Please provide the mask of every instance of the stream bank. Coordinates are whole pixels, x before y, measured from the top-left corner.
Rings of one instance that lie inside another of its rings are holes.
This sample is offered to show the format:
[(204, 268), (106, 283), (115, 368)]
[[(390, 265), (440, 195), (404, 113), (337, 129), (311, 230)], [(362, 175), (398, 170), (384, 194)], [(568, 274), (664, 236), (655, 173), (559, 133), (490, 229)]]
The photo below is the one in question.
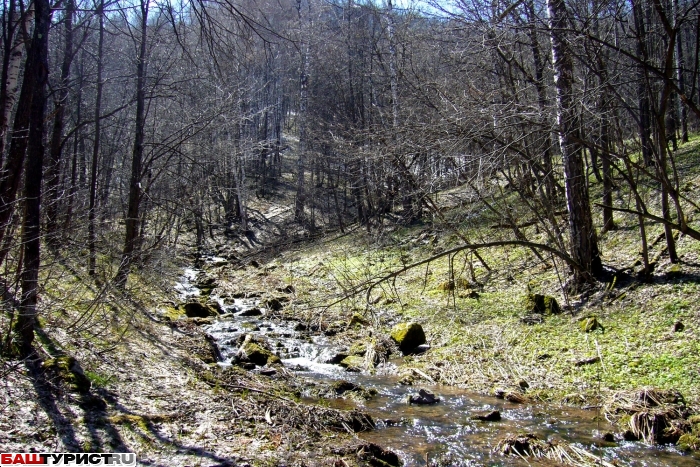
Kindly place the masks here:
[[(211, 318), (195, 318), (219, 350), (219, 365), (225, 367), (236, 366), (274, 380), (282, 378), (309, 403), (347, 410), (360, 410), (370, 415), (376, 423), (376, 430), (357, 434), (361, 439), (383, 446), (398, 454), (406, 466), (439, 465), (502, 465), (506, 460), (496, 448), (500, 441), (515, 433), (530, 433), (550, 443), (568, 445), (614, 465), (692, 466), (700, 463), (697, 455), (688, 455), (673, 446), (650, 446), (624, 439), (612, 434), (618, 429), (604, 419), (599, 411), (539, 403), (525, 396), (501, 399), (454, 387), (435, 384), (430, 375), (416, 369), (408, 379), (404, 370), (414, 362), (414, 356), (403, 357), (394, 349), (394, 357), (387, 359), (379, 358), (377, 367), (347, 368), (340, 365), (340, 356), (348, 356), (358, 334), (357, 327), (347, 322), (314, 325), (310, 320), (300, 320), (282, 311), (295, 291), (293, 286), (275, 287), (274, 298), (265, 293), (230, 293), (221, 282), (215, 287), (204, 270), (187, 269), (176, 287), (182, 299), (201, 299), (203, 289), (210, 307), (217, 310)], [(267, 357), (256, 363), (241, 358), (242, 348), (254, 341), (276, 358)], [(407, 399), (421, 388), (436, 393), (440, 400), (436, 405), (407, 404)], [(527, 465), (526, 461), (516, 457), (507, 459), (508, 465)], [(221, 265), (221, 258), (209, 257), (206, 262)], [(491, 421), (488, 415), (498, 412), (498, 420)], [(376, 342), (377, 336), (365, 330)]]

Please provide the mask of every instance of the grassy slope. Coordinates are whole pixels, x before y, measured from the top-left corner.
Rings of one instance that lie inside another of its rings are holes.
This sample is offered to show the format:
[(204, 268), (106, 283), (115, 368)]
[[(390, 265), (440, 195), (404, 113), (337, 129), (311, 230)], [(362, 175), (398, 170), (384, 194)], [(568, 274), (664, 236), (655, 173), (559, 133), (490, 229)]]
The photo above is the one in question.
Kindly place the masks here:
[[(657, 240), (649, 255), (659, 259), (652, 283), (611, 281), (589, 297), (564, 297), (561, 285), (566, 279), (566, 268), (559, 262), (556, 267), (541, 263), (529, 250), (519, 247), (495, 248), (479, 252), (492, 269), (489, 274), (472, 255), (457, 254), (452, 265), (457, 284), (456, 291), (443, 291), (449, 277), (446, 257), (402, 274), (398, 279), (375, 288), (368, 307), (362, 293), (329, 308), (323, 307), (362, 283), (461, 243), (458, 235), (438, 222), (409, 228), (390, 229), (370, 235), (358, 231), (299, 250), (286, 253), (273, 262), (278, 268), (265, 274), (297, 286), (297, 311), (312, 319), (322, 310), (325, 321), (346, 320), (357, 310), (373, 316), (384, 334), (398, 319), (422, 322), (433, 349), (424, 356), (406, 359), (406, 365), (420, 367), (444, 383), (460, 385), (482, 391), (517, 385), (523, 379), (530, 385), (530, 393), (539, 398), (593, 404), (611, 391), (649, 386), (678, 389), (696, 406), (700, 401), (700, 243), (682, 236), (677, 248), (682, 260), (680, 271), (674, 271), (661, 251), (666, 242)], [(510, 233), (488, 227), (499, 219), (481, 206), (451, 202), (460, 197), (460, 189), (440, 195), (446, 206), (445, 217), (459, 226), (458, 230), (474, 242), (508, 238)], [(615, 213), (619, 229), (600, 236), (604, 264), (620, 269), (631, 267), (639, 257), (639, 236), (634, 216)], [(548, 318), (543, 324), (527, 325), (519, 322), (525, 311), (522, 302), (529, 290), (554, 295), (560, 303), (573, 305), (565, 314)], [(692, 188), (700, 185), (697, 172), (700, 142), (696, 139), (678, 153), (687, 195), (693, 196)], [(580, 318), (595, 314), (604, 327), (604, 332), (584, 333), (579, 328)], [(647, 233), (651, 244), (664, 231), (659, 224), (647, 222)], [(575, 363), (599, 355), (603, 363), (579, 366)], [(508, 204), (518, 211), (516, 195), (503, 193)], [(537, 241), (546, 240), (531, 227), (525, 233)], [(616, 193), (617, 203), (624, 204), (629, 195), (621, 190)], [(478, 284), (472, 283), (467, 262), (473, 263)], [(592, 184), (592, 197), (600, 198), (601, 186)], [(673, 332), (673, 325), (680, 321), (686, 327), (680, 332)], [(479, 292), (479, 298), (469, 298), (472, 290)]]

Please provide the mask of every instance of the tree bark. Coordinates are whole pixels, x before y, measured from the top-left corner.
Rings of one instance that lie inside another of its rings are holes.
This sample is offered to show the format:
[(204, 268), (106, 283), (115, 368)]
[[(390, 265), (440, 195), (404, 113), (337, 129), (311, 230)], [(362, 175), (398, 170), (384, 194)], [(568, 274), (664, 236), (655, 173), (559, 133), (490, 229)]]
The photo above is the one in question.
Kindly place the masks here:
[(574, 101), (573, 88), (574, 74), (569, 30), (571, 29), (569, 14), (563, 0), (547, 0), (548, 8), (557, 99), (557, 120), (565, 177), (565, 186), (569, 223), (571, 256), (575, 262), (581, 265), (581, 269), (574, 269), (574, 288), (590, 281), (603, 271), (599, 253), (596, 233), (592, 221), (587, 182), (583, 162), (582, 149), (578, 142), (579, 121)]
[[(25, 11), (21, 2), (18, 6), (15, 0), (10, 0), (6, 14), (5, 26), (6, 30), (3, 35), (3, 49), (2, 79), (0, 86), (0, 164), (2, 164), (6, 146), (12, 111), (15, 105), (19, 91), (19, 81), (23, 55), (25, 48), (25, 43), (28, 39), (27, 32), (34, 17), (34, 5), (29, 5), (29, 10)], [(16, 12), (19, 5), (20, 12)]]
[(137, 60), (137, 81), (135, 135), (132, 158), (130, 184), (127, 213), (125, 221), (125, 238), (122, 256), (115, 280), (115, 284), (119, 287), (125, 288), (135, 254), (136, 243), (138, 239), (139, 209), (141, 197), (141, 178), (144, 140), (145, 110), (145, 83), (147, 67), (147, 32), (149, 4), (147, 0), (141, 0), (140, 4), (141, 16), (140, 44)]
[(22, 296), (16, 327), (20, 340), (20, 353), (24, 358), (31, 353), (37, 312), (38, 286), (40, 259), (41, 184), (42, 180), (44, 145), (43, 140), (46, 99), (45, 93), (48, 75), (48, 38), (50, 23), (50, 6), (48, 0), (35, 0), (35, 27), (30, 51), (27, 59), (29, 63), (26, 72), (30, 70), (34, 73), (30, 78), (33, 82), (33, 97), (31, 105), (28, 154), (26, 159), (25, 206), (25, 213), (22, 238), (23, 244), (23, 261), (21, 279)]
[(54, 106), (54, 124), (51, 137), (50, 160), (47, 170), (46, 210), (47, 220), (47, 241), (49, 245), (57, 246), (59, 202), (60, 201), (59, 190), (63, 142), (64, 119), (69, 87), (70, 70), (73, 57), (73, 18), (75, 6), (73, 0), (67, 0), (65, 4), (65, 15), (64, 19), (65, 35), (65, 45), (61, 70), (61, 78)]
[[(305, 182), (306, 154), (308, 142), (307, 128), (308, 96), (309, 63), (310, 17), (311, 11), (303, 12), (303, 0), (297, 0), (297, 10), (302, 37), (301, 50), (301, 65), (299, 81), (300, 85), (299, 92), (299, 97), (300, 101), (298, 119), (298, 129), (299, 139), (297, 163), (297, 181), (294, 217), (297, 222), (304, 222), (304, 212), (306, 201)], [(307, 10), (310, 10), (310, 4), (306, 4)]]
[(102, 77), (103, 73), (103, 52), (104, 30), (104, 0), (101, 0), (97, 13), (99, 20), (98, 44), (97, 57), (96, 95), (94, 116), (95, 116), (94, 138), (92, 151), (91, 168), (91, 176), (89, 188), (88, 229), (88, 243), (89, 255), (88, 274), (91, 276), (95, 275), (96, 269), (95, 221), (96, 217), (97, 177), (98, 165), (101, 137), (101, 118), (100, 118), (102, 99), (103, 85)]

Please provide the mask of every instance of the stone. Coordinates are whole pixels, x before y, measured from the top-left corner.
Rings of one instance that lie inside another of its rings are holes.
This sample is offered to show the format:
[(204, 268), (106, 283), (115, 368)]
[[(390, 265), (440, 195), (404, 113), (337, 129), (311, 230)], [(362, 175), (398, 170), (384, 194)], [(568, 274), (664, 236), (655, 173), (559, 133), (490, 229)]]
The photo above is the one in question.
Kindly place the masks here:
[(278, 311), (282, 310), (284, 306), (283, 302), (287, 299), (283, 299), (274, 297), (267, 300), (266, 299), (265, 305), (267, 308), (273, 311)]
[(262, 311), (259, 308), (255, 307), (251, 307), (253, 308), (248, 308), (239, 313), (239, 316), (247, 316), (245, 317), (254, 316), (258, 316), (262, 315)]
[(486, 412), (478, 414), (473, 415), (469, 418), (472, 420), (492, 422), (493, 421), (501, 421), (501, 413), (497, 410), (493, 410), (495, 411)]
[(392, 330), (390, 336), (393, 341), (397, 344), (401, 351), (405, 354), (409, 353), (419, 346), (426, 343), (426, 337), (421, 325), (412, 321), (411, 323), (398, 323)]
[(340, 395), (346, 392), (355, 391), (359, 390), (359, 386), (351, 382), (344, 380), (339, 380), (331, 383), (331, 389), (335, 394)]
[(257, 366), (263, 366), (267, 364), (280, 363), (281, 361), (279, 357), (275, 355), (268, 349), (264, 347), (262, 343), (255, 342), (252, 337), (253, 336), (247, 335), (237, 354), (238, 358), (243, 362), (253, 363)]
[(409, 395), (408, 400), (408, 404), (424, 405), (437, 404), (440, 400), (440, 398), (430, 391), (425, 389), (421, 388), (417, 394), (413, 394)]
[(224, 313), (224, 310), (219, 302), (214, 300), (210, 300), (206, 305), (212, 309), (215, 310), (218, 315)]
[(363, 357), (351, 355), (343, 359), (339, 364), (347, 370), (345, 371), (358, 372), (363, 370), (365, 366), (365, 360)]
[(341, 362), (349, 356), (349, 354), (344, 352), (335, 353), (332, 357), (325, 360), (324, 363), (329, 364), (341, 364)]
[(183, 307), (185, 312), (185, 316), (192, 318), (203, 318), (214, 317), (218, 315), (217, 311), (207, 304), (199, 302), (194, 301), (185, 303)]
[(560, 314), (562, 310), (554, 297), (538, 294), (529, 293), (525, 302), (525, 308), (528, 313), (534, 313), (546, 315)]
[(581, 331), (587, 333), (592, 332), (596, 330), (599, 330), (604, 332), (604, 328), (597, 318), (596, 316), (589, 316), (584, 318), (579, 321), (579, 327)]

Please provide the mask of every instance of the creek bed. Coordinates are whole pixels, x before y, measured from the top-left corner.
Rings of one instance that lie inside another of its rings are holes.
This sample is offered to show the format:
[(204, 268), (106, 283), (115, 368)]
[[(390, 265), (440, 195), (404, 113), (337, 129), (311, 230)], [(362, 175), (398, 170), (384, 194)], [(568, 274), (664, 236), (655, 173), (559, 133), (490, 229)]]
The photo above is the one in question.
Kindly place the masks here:
[[(401, 360), (394, 360), (378, 367), (375, 372), (348, 372), (339, 365), (325, 363), (342, 350), (333, 346), (325, 336), (306, 332), (298, 322), (277, 320), (270, 317), (257, 298), (243, 298), (225, 301), (213, 295), (222, 307), (225, 317), (202, 327), (217, 342), (222, 358), (221, 365), (228, 365), (234, 359), (243, 336), (248, 334), (265, 339), (287, 368), (292, 370), (310, 386), (328, 384), (342, 380), (348, 381), (364, 388), (376, 390), (377, 394), (368, 400), (360, 401), (349, 398), (324, 399), (323, 403), (342, 409), (359, 408), (373, 417), (377, 423), (377, 430), (357, 434), (361, 439), (378, 444), (399, 454), (406, 466), (425, 466), (443, 455), (466, 466), (529, 465), (560, 465), (551, 461), (506, 457), (494, 452), (494, 446), (508, 434), (532, 433), (544, 440), (571, 443), (615, 465), (632, 466), (688, 467), (700, 465), (700, 456), (683, 454), (673, 446), (651, 446), (638, 442), (604, 442), (601, 434), (615, 430), (597, 411), (542, 404), (518, 404), (448, 386), (423, 384), (412, 386), (401, 385), (394, 371)], [(184, 299), (194, 297), (199, 294), (192, 282), (198, 273), (195, 269), (187, 269), (176, 289)], [(440, 402), (432, 405), (407, 404), (406, 397), (417, 391), (419, 387), (428, 389), (440, 397)], [(502, 420), (493, 422), (472, 421), (469, 416), (494, 410), (500, 411)], [(254, 309), (261, 311), (259, 316), (244, 316)]]

